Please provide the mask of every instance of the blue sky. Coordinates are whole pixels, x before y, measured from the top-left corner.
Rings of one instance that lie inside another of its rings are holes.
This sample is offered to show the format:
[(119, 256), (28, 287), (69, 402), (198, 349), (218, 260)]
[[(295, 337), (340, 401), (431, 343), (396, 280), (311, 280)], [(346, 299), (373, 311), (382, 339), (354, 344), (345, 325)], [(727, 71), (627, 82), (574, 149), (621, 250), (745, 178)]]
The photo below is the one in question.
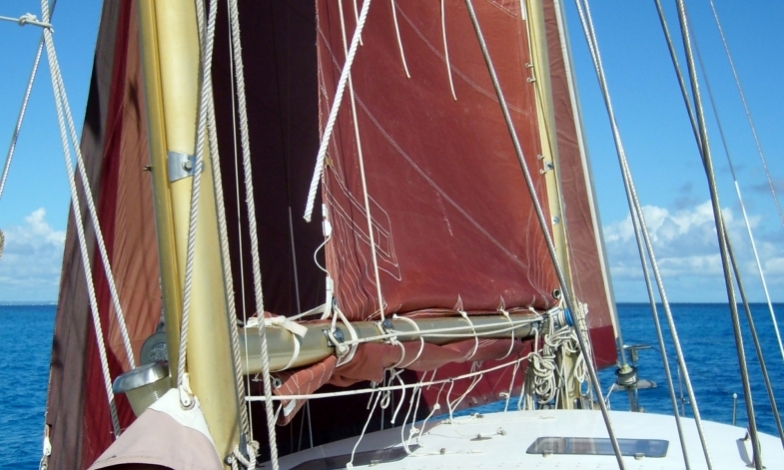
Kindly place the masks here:
[[(669, 298), (675, 301), (726, 301), (705, 180), (653, 2), (593, 1), (591, 7), (620, 130), (664, 274)], [(6, 188), (0, 200), (0, 226), (7, 238), (5, 254), (0, 259), (0, 301), (56, 299), (69, 198), (47, 64), (43, 59)], [(752, 136), (714, 23), (707, 0), (688, 1), (689, 11), (718, 103), (719, 111), (774, 300), (784, 301), (784, 229), (777, 216)], [(784, 134), (780, 130), (784, 111), (784, 96), (778, 83), (784, 72), (784, 56), (781, 52), (784, 3), (715, 0), (773, 178), (784, 190)], [(566, 6), (581, 104), (616, 296), (618, 301), (646, 301), (645, 293), (630, 227), (615, 151), (603, 105), (573, 2), (566, 0)], [(77, 122), (81, 122), (86, 99), (101, 3), (60, 0), (54, 17), (55, 39), (64, 78)], [(0, 22), (0, 149), (4, 158), (41, 32), (39, 28)], [(714, 117), (709, 115), (709, 128), (722, 203), (738, 255), (743, 261), (745, 283), (755, 301), (764, 300)], [(0, 15), (17, 17), (29, 11), (41, 17), (37, 0), (0, 1)], [(679, 32), (673, 1), (665, 4), (672, 33)]]

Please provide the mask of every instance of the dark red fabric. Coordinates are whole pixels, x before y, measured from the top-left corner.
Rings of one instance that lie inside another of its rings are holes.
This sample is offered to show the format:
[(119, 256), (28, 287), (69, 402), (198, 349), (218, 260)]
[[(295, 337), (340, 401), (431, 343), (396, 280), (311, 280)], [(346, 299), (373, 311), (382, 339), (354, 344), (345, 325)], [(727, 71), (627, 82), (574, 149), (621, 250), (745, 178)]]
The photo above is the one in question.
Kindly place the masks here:
[[(158, 266), (152, 208), (150, 177), (142, 168), (149, 163), (137, 23), (135, 4), (131, 1), (106, 3), (103, 13), (81, 147), (98, 212), (98, 216), (136, 359), (142, 343), (156, 328), (161, 312)], [(87, 468), (114, 440), (113, 431), (104, 382), (77, 241), (72, 213), (69, 220), (52, 359), (50, 387), (47, 408), (47, 425), (51, 426), (53, 451), (49, 468)], [(88, 236), (88, 245), (92, 259), (91, 275), (94, 281), (111, 379), (128, 370), (129, 366), (90, 218), (86, 211), (86, 202), (82, 194), (80, 202)], [(114, 398), (122, 429), (133, 423), (134, 416), (125, 396), (119, 395)]]
[[(553, 104), (557, 134), (557, 161), (561, 183), (560, 187), (564, 205), (564, 220), (568, 242), (570, 270), (573, 298), (588, 305), (587, 323), (590, 329), (612, 328), (612, 298), (609, 274), (603, 267), (603, 244), (595, 230), (599, 226), (595, 203), (595, 197), (590, 177), (590, 169), (582, 158), (578, 140), (579, 124), (575, 115), (570, 94), (566, 65), (568, 59), (564, 57), (554, 3), (550, 0), (543, 2)], [(601, 341), (593, 341), (593, 352), (598, 366), (614, 364), (617, 358), (615, 336), (609, 337), (603, 333)]]
[[(446, 32), (457, 101), (451, 95), (443, 49), (439, 2), (379, 2), (371, 5), (363, 38), (351, 71), (358, 115), (353, 117), (347, 89), (329, 150), (322, 189), (333, 233), (327, 245), (327, 267), (334, 280), (337, 299), (349, 319), (364, 319), (377, 314), (379, 308), (359, 165), (359, 149), (353, 123), (359, 128), (385, 311), (403, 313), (430, 308), (485, 310), (516, 306), (552, 307), (557, 281), (524, 179), (465, 5), (461, 2), (446, 2)], [(486, 2), (474, 2), (541, 203), (546, 213), (548, 205), (544, 178), (539, 172), (540, 142), (533, 85), (526, 80), (531, 76), (527, 40), (516, 3), (508, 10)], [(337, 2), (320, 0), (318, 4), (318, 46), (321, 125), (325, 127), (345, 57)], [(401, 39), (411, 79), (405, 76), (392, 16), (392, 5), (396, 5)], [(349, 41), (355, 26), (353, 1), (342, 2)]]

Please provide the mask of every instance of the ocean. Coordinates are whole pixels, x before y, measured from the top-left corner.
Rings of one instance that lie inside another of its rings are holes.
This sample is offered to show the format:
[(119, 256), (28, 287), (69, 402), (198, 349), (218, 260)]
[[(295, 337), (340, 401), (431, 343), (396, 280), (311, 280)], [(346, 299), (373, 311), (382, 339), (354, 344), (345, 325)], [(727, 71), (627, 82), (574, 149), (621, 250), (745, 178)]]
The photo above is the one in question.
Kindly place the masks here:
[[(54, 305), (0, 305), (0, 469), (36, 468), (40, 459), (49, 362), (55, 311)], [(746, 412), (728, 306), (719, 304), (674, 304), (672, 308), (702, 418), (731, 424), (733, 393), (737, 393), (737, 425), (746, 426)], [(639, 377), (657, 382), (658, 388), (639, 391), (639, 401), (647, 412), (671, 414), (672, 408), (663, 372), (650, 310), (648, 304), (619, 304), (619, 315), (625, 344), (647, 344), (653, 347), (639, 352)], [(784, 410), (784, 367), (766, 304), (754, 304), (752, 310), (779, 408)], [(744, 342), (753, 390), (753, 401), (760, 430), (776, 435), (776, 428), (752, 342), (745, 328)], [(626, 394), (617, 392), (610, 395), (612, 409), (625, 410), (629, 407)], [(608, 369), (599, 374), (605, 394), (614, 380), (614, 370)], [(676, 364), (670, 340), (668, 350), (674, 374)], [(773, 306), (778, 313), (784, 310), (784, 303)], [(675, 375), (675, 389), (678, 396), (678, 381)], [(784, 316), (778, 315), (779, 321), (784, 325)], [(686, 405), (687, 415), (691, 415), (690, 408)]]

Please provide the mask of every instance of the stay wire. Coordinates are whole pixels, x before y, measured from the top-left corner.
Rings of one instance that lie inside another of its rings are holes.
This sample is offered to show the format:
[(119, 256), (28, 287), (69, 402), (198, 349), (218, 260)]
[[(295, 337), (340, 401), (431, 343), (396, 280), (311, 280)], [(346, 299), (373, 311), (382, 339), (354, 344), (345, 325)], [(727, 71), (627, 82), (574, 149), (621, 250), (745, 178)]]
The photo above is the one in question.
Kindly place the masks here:
[(767, 284), (746, 209), (730, 153), (723, 127), (720, 120), (716, 104), (700, 52), (699, 47), (695, 37), (694, 42), (695, 48), (705, 82), (708, 95), (716, 121), (721, 140), (733, 180), (736, 193), (747, 233), (755, 260), (756, 267), (761, 281), (770, 316), (777, 339), (782, 360), (784, 361), (784, 347), (772, 303)]
[[(761, 370), (774, 418), (782, 445), (784, 448), (784, 431), (774, 392), (772, 387), (770, 378), (764, 358), (756, 328), (753, 320), (753, 316), (750, 307), (742, 281), (740, 270), (729, 238), (727, 236), (727, 245), (734, 272), (735, 277), (743, 303), (747, 320), (754, 345), (757, 357)], [(758, 447), (755, 452), (759, 453)]]
[[(45, 42), (44, 33), (42, 32), (34, 62), (26, 87), (24, 95), (12, 136), (0, 180), (0, 199), (2, 197), (13, 157), (15, 153), (16, 147), (27, 108), (35, 78), (36, 77)], [(49, 8), (49, 18), (53, 15), (57, 0), (53, 0)]]
[[(471, 0), (464, 0), (472, 23), (496, 94), (519, 162), (524, 176), (527, 188), (529, 193), (557, 276), (565, 302), (570, 311), (577, 313), (562, 269), (557, 258), (553, 241), (547, 227), (547, 223), (526, 161), (503, 93)], [(604, 400), (600, 384), (592, 361), (588, 358), (585, 363), (589, 373), (593, 389), (597, 396), (599, 405), (618, 464), (621, 469), (625, 468), (621, 453)], [(583, 332), (579, 330), (577, 337), (581, 351), (587, 351), (587, 347)]]
[(779, 202), (775, 187), (769, 171), (767, 163), (751, 114), (742, 85), (729, 49), (725, 35), (718, 16), (713, 0), (709, 1), (718, 30), (736, 83), (755, 142), (771, 191), (782, 225), (784, 225), (784, 213)]
[(610, 122), (619, 163), (630, 212), (636, 215), (654, 276), (662, 303), (678, 361), (679, 371), (683, 376), (707, 466), (712, 470), (712, 464), (699, 410), (674, 320), (652, 244), (626, 155), (612, 104), (595, 33), (589, 7), (586, 0), (584, 7), (582, 0), (575, 0), (588, 46), (590, 51)]
[(741, 332), (727, 244), (727, 235), (722, 213), (707, 133), (701, 97), (694, 58), (688, 19), (683, 0), (677, 0), (680, 27), (687, 61), (692, 92), (702, 143), (702, 158), (710, 193), (721, 256), (723, 270), (735, 340), (737, 354), (746, 403), (747, 413), (749, 421), (749, 434), (751, 438), (754, 451), (754, 463), (757, 470), (763, 470), (761, 456), (758, 451), (759, 445), (756, 422), (744, 349)]

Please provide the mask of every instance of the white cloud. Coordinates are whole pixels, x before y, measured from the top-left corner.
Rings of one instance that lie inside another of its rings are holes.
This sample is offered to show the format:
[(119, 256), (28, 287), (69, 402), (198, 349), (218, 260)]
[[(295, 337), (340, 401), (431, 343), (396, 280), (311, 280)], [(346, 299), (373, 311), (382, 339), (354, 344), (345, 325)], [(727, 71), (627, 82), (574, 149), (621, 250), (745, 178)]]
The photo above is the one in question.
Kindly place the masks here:
[(46, 213), (42, 207), (25, 217), (23, 225), (10, 227), (4, 230), (5, 238), (5, 245), (0, 261), (0, 301), (51, 300), (56, 299), (59, 285), (65, 236), (65, 232), (53, 229), (45, 219)]
[[(722, 267), (711, 202), (707, 201), (689, 208), (674, 211), (654, 206), (643, 206), (643, 212), (656, 257), (668, 294), (673, 300), (688, 301), (709, 301), (726, 299)], [(638, 250), (630, 216), (603, 227), (611, 272), (618, 297), (623, 300), (646, 301)], [(758, 272), (751, 250), (743, 217), (737, 217), (730, 208), (725, 208), (721, 211), (737, 257), (741, 264), (744, 284), (755, 301), (763, 300), (759, 286)], [(784, 252), (772, 243), (756, 241), (768, 285), (778, 285), (784, 283)], [(753, 232), (759, 227), (760, 217), (752, 217), (749, 222)]]

